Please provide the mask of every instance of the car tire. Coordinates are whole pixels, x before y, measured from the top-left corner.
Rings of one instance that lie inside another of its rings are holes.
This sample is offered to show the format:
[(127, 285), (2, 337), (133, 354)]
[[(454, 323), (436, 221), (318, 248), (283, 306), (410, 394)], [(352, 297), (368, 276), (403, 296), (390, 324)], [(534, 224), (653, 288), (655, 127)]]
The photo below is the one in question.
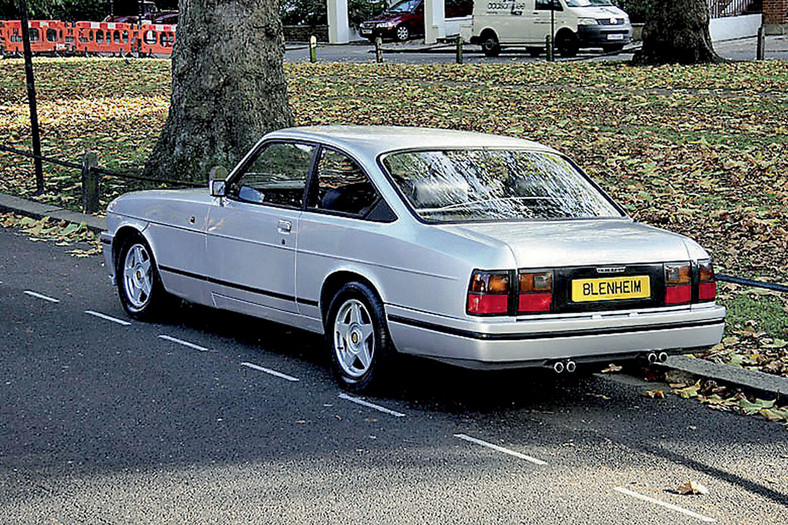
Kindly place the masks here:
[(174, 296), (167, 293), (163, 286), (151, 248), (141, 235), (136, 234), (126, 239), (120, 248), (116, 263), (116, 278), (118, 291), (121, 303), (124, 309), (132, 318), (142, 320), (150, 320), (160, 316), (168, 307), (174, 305)]
[(500, 54), (501, 48), (498, 40), (496, 34), (490, 33), (485, 36), (481, 42), (481, 48), (483, 52), (486, 57), (495, 57)]
[(378, 389), (385, 384), (394, 352), (386, 322), (385, 312), (382, 303), (372, 288), (362, 282), (349, 282), (341, 287), (334, 296), (329, 305), (325, 321), (325, 342), (330, 355), (332, 371), (337, 381), (344, 389), (354, 392), (362, 392)]
[(565, 58), (571, 58), (577, 56), (579, 49), (579, 45), (578, 40), (575, 34), (568, 30), (566, 30), (558, 34), (556, 41), (556, 46), (561, 56)]
[(407, 25), (402, 24), (397, 26), (395, 30), (395, 37), (399, 42), (403, 42), (409, 40), (410, 36), (411, 36), (410, 31)]

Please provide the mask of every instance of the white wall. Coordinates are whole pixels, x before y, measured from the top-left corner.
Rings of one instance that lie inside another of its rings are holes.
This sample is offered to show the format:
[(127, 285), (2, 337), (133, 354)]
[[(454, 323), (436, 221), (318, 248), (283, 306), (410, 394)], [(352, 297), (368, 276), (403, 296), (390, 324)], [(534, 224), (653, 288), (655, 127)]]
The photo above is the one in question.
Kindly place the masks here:
[(713, 42), (751, 37), (757, 36), (757, 31), (762, 22), (762, 15), (759, 14), (732, 17), (716, 18), (711, 19), (709, 28), (711, 36)]

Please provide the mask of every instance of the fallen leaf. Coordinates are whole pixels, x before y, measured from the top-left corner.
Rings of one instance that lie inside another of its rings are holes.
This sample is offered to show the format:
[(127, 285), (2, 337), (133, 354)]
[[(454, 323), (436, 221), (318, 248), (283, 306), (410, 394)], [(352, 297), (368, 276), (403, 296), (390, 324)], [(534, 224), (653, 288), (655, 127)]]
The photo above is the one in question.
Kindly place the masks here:
[(623, 368), (622, 366), (616, 365), (614, 363), (610, 363), (607, 368), (604, 369), (600, 372), (605, 373), (615, 373), (619, 372), (624, 369)]
[(653, 399), (664, 399), (665, 397), (663, 390), (656, 389), (654, 390), (649, 390), (642, 392), (642, 395)]
[(704, 486), (698, 482), (694, 481), (689, 481), (684, 483), (683, 483), (677, 487), (676, 492), (683, 495), (708, 495), (709, 493), (708, 489)]

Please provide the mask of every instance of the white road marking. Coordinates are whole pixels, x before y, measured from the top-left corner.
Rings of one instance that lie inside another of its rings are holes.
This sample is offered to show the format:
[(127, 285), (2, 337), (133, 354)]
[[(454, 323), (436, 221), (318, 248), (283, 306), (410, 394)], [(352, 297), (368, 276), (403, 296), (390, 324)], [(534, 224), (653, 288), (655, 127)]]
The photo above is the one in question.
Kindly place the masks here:
[(202, 352), (208, 352), (209, 349), (196, 344), (173, 337), (166, 335), (159, 335), (158, 337), (162, 339), (176, 343)]
[(267, 368), (248, 362), (244, 362), (240, 364), (249, 368), (251, 368), (292, 382), (296, 382), (300, 381), (298, 378)]
[(344, 393), (340, 393), (339, 398), (364, 406), (370, 408), (392, 415), (396, 417), (405, 417), (405, 414), (389, 409), (373, 403), (368, 402), (356, 397), (354, 397)]
[(704, 522), (716, 522), (716, 519), (701, 515), (681, 507), (652, 498), (640, 494), (621, 487), (616, 487), (614, 490), (627, 495), (634, 497), (638, 499), (656, 504), (678, 512), (700, 520)]
[(493, 449), (494, 450), (511, 455), (538, 465), (548, 465), (545, 461), (529, 456), (520, 453), (503, 447), (474, 438), (464, 434), (455, 434), (454, 436), (460, 439)]
[(85, 313), (93, 316), (125, 326), (129, 326), (132, 324), (127, 321), (115, 318), (111, 316), (94, 311), (90, 310), (86, 310)]
[(24, 293), (30, 296), (48, 301), (53, 303), (57, 303), (61, 302), (59, 300), (33, 291), (27, 290), (25, 290)]

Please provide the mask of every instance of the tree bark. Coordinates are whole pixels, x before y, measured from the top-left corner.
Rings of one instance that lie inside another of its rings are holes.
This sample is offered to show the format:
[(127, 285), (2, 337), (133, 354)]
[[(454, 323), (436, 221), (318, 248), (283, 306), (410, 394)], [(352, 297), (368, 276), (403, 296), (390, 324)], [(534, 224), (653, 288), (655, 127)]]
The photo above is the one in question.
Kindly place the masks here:
[(719, 63), (725, 61), (713, 50), (709, 30), (709, 13), (707, 0), (652, 0), (643, 33), (643, 47), (634, 55), (633, 64), (641, 65)]
[(182, 180), (207, 181), (209, 169), (217, 164), (231, 169), (265, 132), (294, 125), (287, 97), (283, 65), (284, 41), (277, 0), (179, 0), (180, 16), (172, 64), (173, 83), (169, 112), (163, 131), (144, 169), (144, 175)]

